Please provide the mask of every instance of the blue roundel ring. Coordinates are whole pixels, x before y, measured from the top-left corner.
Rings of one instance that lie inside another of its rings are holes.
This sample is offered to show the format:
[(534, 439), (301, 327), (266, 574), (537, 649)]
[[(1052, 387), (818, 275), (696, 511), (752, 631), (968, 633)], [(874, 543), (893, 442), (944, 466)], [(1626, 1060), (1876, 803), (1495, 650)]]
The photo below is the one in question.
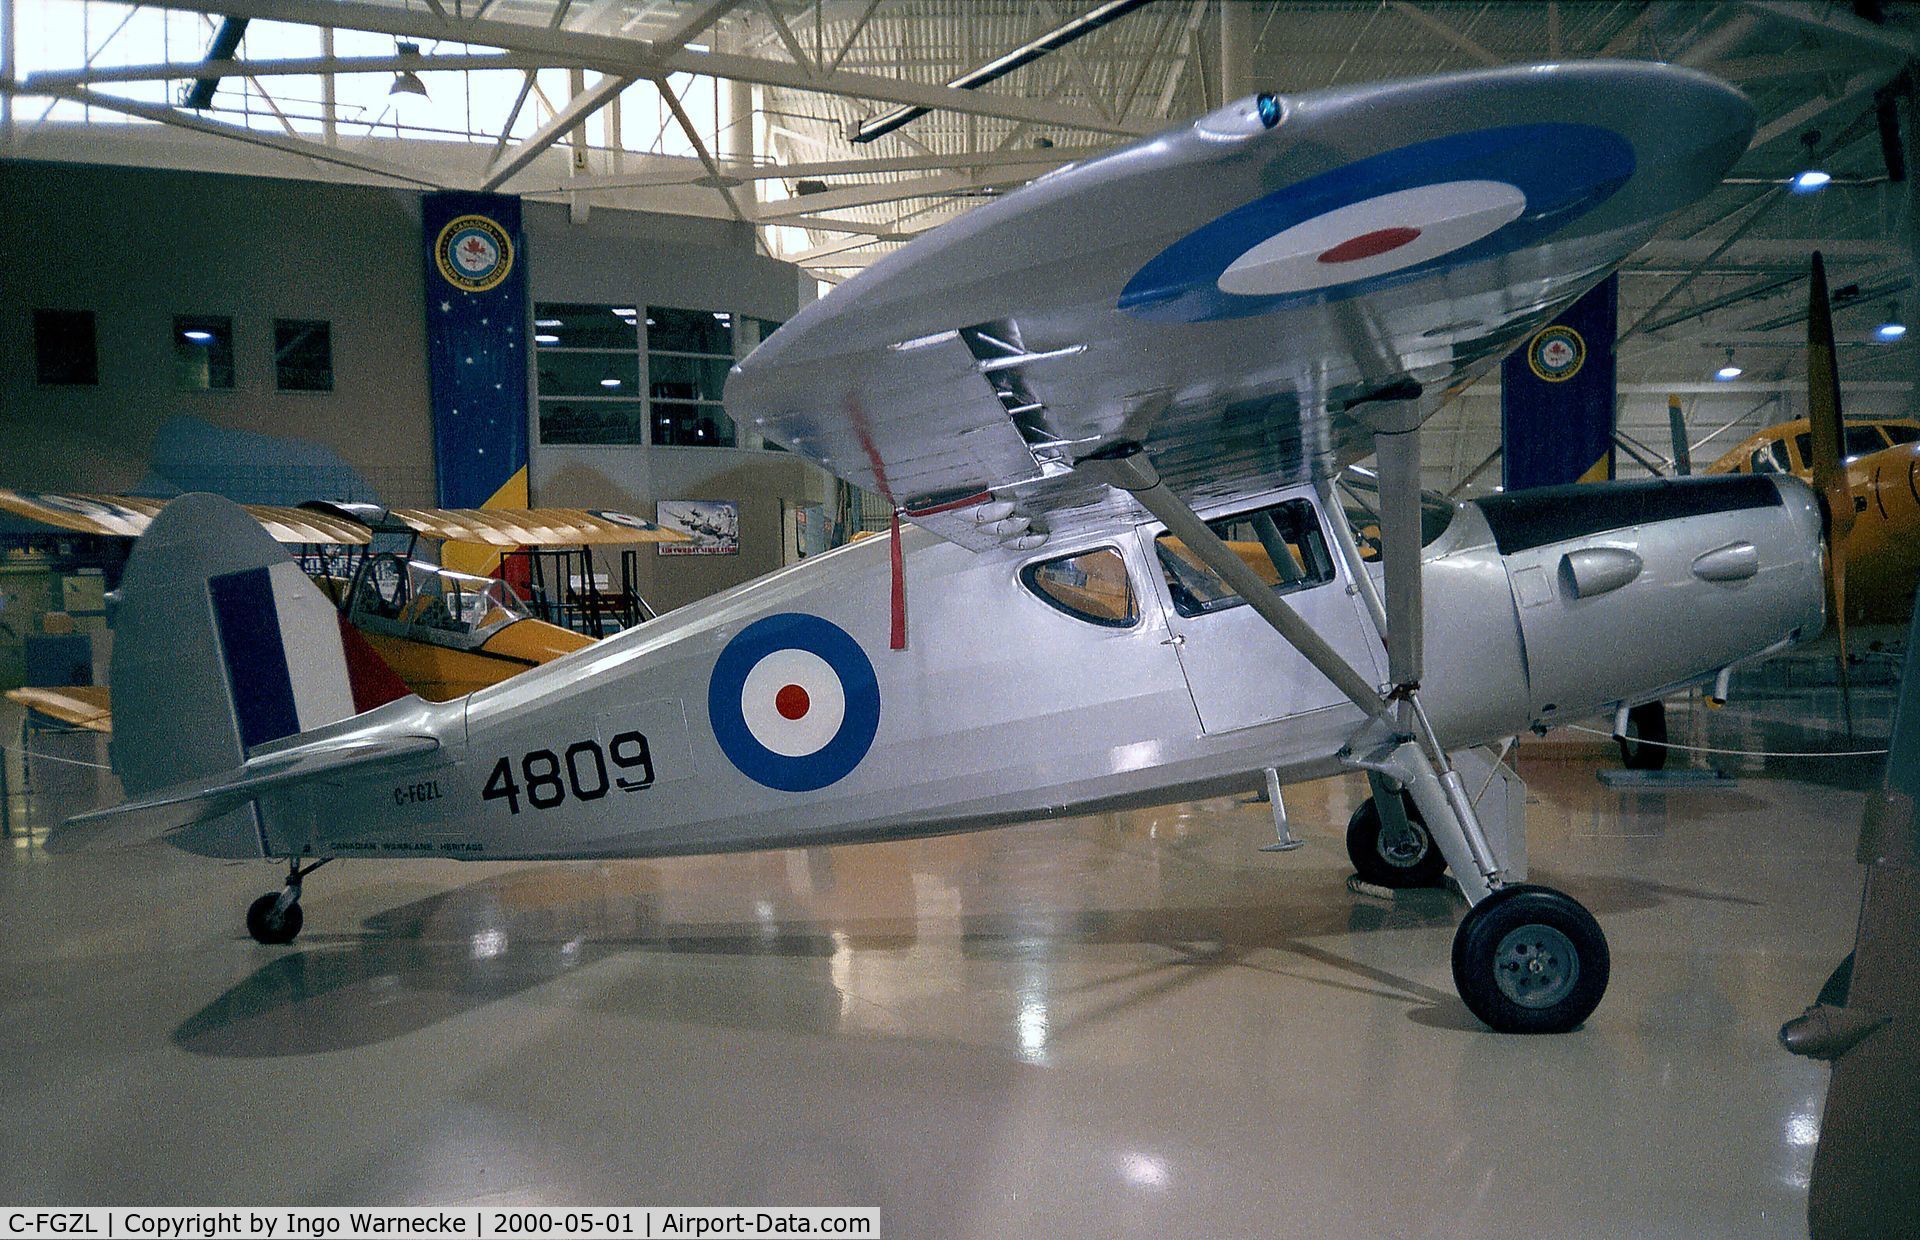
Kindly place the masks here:
[[(1579, 123), (1533, 123), (1471, 131), (1417, 143), (1362, 159), (1277, 190), (1216, 218), (1167, 247), (1132, 276), (1117, 302), (1119, 309), (1153, 322), (1188, 323), (1255, 316), (1301, 305), (1329, 303), (1417, 280), (1435, 272), (1489, 259), (1543, 242), (1575, 219), (1605, 202), (1631, 178), (1636, 164), (1631, 144), (1612, 130)], [(1523, 193), (1526, 207), (1518, 217), (1471, 244), (1394, 271), (1292, 292), (1247, 295), (1224, 292), (1218, 283), (1225, 271), (1252, 248), (1291, 227), (1351, 205), (1388, 194), (1452, 182), (1477, 180), (1506, 183)]]
[[(787, 792), (811, 791), (831, 785), (852, 772), (865, 757), (878, 731), (880, 698), (876, 674), (866, 653), (846, 631), (826, 619), (802, 613), (779, 613), (754, 622), (732, 638), (718, 657), (709, 681), (708, 705), (711, 728), (728, 760), (745, 775), (764, 786)], [(821, 749), (803, 756), (781, 755), (761, 744), (750, 731), (743, 712), (743, 694), (749, 672), (767, 656), (787, 648), (809, 652), (827, 663), (839, 680), (845, 703), (843, 721), (833, 737)]]

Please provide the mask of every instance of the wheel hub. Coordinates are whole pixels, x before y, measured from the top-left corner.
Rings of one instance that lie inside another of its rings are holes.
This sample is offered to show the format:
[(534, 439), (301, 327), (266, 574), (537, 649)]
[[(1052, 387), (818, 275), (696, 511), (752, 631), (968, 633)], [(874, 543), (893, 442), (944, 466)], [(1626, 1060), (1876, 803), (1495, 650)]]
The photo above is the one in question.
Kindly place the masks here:
[(1392, 866), (1404, 868), (1416, 865), (1425, 857), (1428, 845), (1425, 836), (1410, 824), (1408, 833), (1395, 839), (1384, 829), (1377, 839), (1376, 850), (1382, 859)]
[(1553, 927), (1541, 924), (1531, 924), (1514, 928), (1499, 941), (1494, 958), (1494, 978), (1501, 992), (1515, 1004), (1532, 1009), (1551, 1007), (1572, 992), (1579, 978), (1579, 955), (1567, 936)]

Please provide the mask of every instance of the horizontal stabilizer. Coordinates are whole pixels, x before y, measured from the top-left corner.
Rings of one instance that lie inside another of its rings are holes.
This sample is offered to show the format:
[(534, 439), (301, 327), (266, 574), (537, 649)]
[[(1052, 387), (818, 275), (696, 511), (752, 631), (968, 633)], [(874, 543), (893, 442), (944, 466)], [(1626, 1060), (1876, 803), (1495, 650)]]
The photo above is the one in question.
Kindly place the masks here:
[(404, 735), (380, 740), (360, 736), (309, 743), (255, 758), (226, 773), (165, 788), (109, 808), (75, 816), (51, 834), (45, 848), (54, 853), (101, 847), (120, 847), (153, 839), (237, 808), (266, 793), (322, 777), (428, 753), (440, 747), (436, 737)]

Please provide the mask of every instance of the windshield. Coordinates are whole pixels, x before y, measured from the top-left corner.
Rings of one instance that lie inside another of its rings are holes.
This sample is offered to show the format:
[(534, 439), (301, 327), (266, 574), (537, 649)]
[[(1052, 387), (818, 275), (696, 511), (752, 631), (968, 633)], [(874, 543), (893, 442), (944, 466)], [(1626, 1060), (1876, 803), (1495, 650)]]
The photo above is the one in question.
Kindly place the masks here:
[(371, 559), (355, 597), (353, 610), (356, 618), (374, 618), (414, 628), (456, 635), (486, 633), (532, 614), (506, 581), (478, 576), (385, 552)]

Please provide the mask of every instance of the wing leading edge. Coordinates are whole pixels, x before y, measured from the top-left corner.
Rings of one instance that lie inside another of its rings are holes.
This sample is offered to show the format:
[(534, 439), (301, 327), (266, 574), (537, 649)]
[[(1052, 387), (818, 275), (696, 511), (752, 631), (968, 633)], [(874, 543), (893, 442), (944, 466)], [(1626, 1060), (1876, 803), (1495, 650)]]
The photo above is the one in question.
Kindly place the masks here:
[(1196, 506), (1332, 472), (1369, 451), (1372, 431), (1415, 426), (1646, 241), (1668, 216), (1710, 191), (1746, 147), (1754, 114), (1739, 92), (1696, 71), (1648, 63), (1594, 63), (1500, 69), (1296, 96), (1248, 98), (1181, 127), (1053, 173), (906, 246), (803, 310), (738, 367), (727, 389), (729, 412), (857, 485), (884, 493), (907, 517), (963, 545), (982, 546), (1141, 515), (1129, 498), (1074, 472), (1074, 463), (1122, 441), (1144, 443), (1168, 483)]

